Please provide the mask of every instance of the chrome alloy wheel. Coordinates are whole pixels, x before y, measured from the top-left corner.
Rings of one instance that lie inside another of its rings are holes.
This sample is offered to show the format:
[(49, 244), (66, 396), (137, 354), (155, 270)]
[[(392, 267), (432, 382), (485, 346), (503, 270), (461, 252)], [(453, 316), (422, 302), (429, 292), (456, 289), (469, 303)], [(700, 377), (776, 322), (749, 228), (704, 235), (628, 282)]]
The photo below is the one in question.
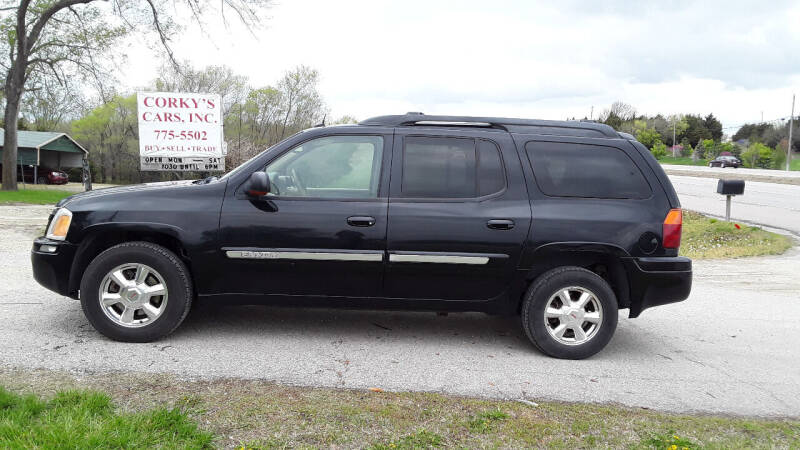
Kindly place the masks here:
[(550, 336), (560, 343), (568, 345), (578, 345), (586, 343), (596, 335), (601, 325), (603, 316), (602, 306), (596, 295), (590, 290), (577, 286), (563, 289), (552, 295), (548, 301), (544, 311), (544, 318), (545, 326)]
[(116, 324), (130, 328), (136, 328), (148, 325), (156, 320), (162, 315), (166, 308), (168, 297), (168, 291), (163, 277), (154, 269), (144, 264), (134, 263), (119, 265), (105, 275), (101, 282), (98, 296), (101, 308), (108, 318)]

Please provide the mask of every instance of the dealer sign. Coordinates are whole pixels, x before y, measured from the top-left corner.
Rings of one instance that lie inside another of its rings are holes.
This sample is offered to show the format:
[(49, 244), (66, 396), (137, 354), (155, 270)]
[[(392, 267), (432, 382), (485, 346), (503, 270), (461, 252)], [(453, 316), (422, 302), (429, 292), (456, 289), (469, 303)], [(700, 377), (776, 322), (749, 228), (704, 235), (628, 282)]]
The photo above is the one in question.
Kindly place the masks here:
[(137, 96), (137, 105), (141, 170), (156, 171), (224, 171), (224, 159), (221, 105), (221, 96), (214, 94), (147, 92), (139, 92)]

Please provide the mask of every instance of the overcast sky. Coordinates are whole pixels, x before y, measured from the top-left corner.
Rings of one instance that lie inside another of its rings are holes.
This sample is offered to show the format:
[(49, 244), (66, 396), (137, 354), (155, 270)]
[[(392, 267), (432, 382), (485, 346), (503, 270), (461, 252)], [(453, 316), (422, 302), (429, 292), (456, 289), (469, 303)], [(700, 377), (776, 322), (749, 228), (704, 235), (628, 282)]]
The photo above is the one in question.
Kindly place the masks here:
[[(789, 116), (792, 92), (800, 92), (800, 1), (723, 2), (699, 1), (563, 1), (549, 3), (528, 1), (347, 1), (282, 0), (269, 10), (269, 20), (252, 35), (237, 25), (227, 30), (218, 19), (210, 18), (205, 37), (196, 26), (189, 26), (174, 44), (176, 54), (198, 67), (222, 63), (249, 77), (255, 87), (274, 83), (286, 69), (304, 63), (321, 72), (321, 91), (334, 117), (349, 114), (361, 119), (376, 115), (421, 111), (429, 114), (490, 115), (548, 119), (583, 118), (594, 108), (594, 116), (617, 99), (629, 103), (642, 113), (714, 113), (727, 128), (763, 119), (768, 120)], [(132, 89), (154, 78), (159, 62), (151, 53), (135, 46), (128, 50), (131, 71), (121, 80)]]

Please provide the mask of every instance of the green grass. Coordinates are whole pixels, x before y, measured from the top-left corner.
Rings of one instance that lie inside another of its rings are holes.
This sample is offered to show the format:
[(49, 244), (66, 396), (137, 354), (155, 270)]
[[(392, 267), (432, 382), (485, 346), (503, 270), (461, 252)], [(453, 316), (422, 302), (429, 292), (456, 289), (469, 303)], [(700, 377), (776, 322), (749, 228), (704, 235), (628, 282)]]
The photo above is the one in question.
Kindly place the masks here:
[(697, 161), (693, 161), (691, 157), (677, 157), (665, 156), (658, 160), (662, 164), (686, 165), (703, 166), (708, 165), (708, 161), (704, 159), (701, 159)]
[[(79, 377), (53, 372), (0, 369), (0, 383), (19, 391), (50, 392), (77, 387), (106, 391), (131, 412), (116, 413), (105, 395), (95, 393), (59, 394), (51, 401), (42, 401), (33, 397), (14, 395), (14, 402), (33, 405), (13, 408), (21, 418), (12, 422), (16, 428), (10, 433), (6, 411), (0, 418), (0, 436), (20, 436), (18, 441), (0, 440), (0, 447), (58, 447), (65, 448), (153, 446), (158, 447), (201, 447), (210, 444), (218, 447), (271, 448), (363, 448), (384, 449), (413, 448), (592, 448), (601, 447), (654, 449), (683, 448), (798, 448), (800, 444), (800, 421), (666, 413), (612, 405), (541, 402), (535, 406), (509, 401), (480, 399), (429, 393), (400, 393), (284, 386), (260, 381), (228, 379), (189, 382), (166, 375), (119, 373)], [(214, 438), (192, 425), (199, 422)]]
[[(691, 157), (680, 157), (674, 158), (670, 156), (666, 156), (659, 159), (659, 163), (663, 164), (682, 165), (705, 166), (708, 164), (708, 160), (704, 159), (701, 159), (697, 161), (693, 161)], [(800, 171), (800, 156), (795, 156), (790, 165), (790, 171)], [(778, 169), (783, 171), (785, 168), (785, 162), (784, 165)]]
[(45, 401), (33, 395), (21, 395), (9, 392), (0, 387), (0, 448), (105, 448), (185, 447), (198, 448), (210, 447), (212, 437), (210, 433), (202, 431), (179, 409), (158, 409), (135, 413), (121, 413), (115, 410), (108, 395), (89, 391), (61, 391), (52, 399)]
[(66, 197), (75, 194), (74, 192), (59, 190), (21, 189), (17, 191), (0, 191), (0, 204), (15, 203), (38, 204), (42, 205), (49, 204), (54, 204)]
[(759, 228), (742, 225), (737, 229), (735, 223), (707, 217), (695, 212), (684, 211), (684, 218), (680, 254), (695, 259), (709, 259), (730, 258), (776, 254), (781, 254), (792, 246), (792, 242), (789, 237), (765, 231)]

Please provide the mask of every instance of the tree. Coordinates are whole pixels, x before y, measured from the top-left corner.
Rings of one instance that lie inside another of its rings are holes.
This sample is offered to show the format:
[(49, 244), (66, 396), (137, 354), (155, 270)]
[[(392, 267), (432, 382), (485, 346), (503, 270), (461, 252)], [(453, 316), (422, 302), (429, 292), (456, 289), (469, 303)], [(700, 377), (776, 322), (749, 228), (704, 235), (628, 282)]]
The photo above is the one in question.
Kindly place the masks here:
[(618, 130), (620, 130), (623, 124), (626, 122), (634, 120), (636, 116), (636, 111), (634, 107), (629, 104), (619, 101), (615, 101), (610, 107), (602, 111), (598, 117), (599, 122), (609, 125)]
[[(299, 66), (294, 69), (286, 72), (275, 86), (266, 86), (250, 90), (244, 102), (234, 105), (225, 120), (225, 138), (229, 145), (228, 159), (226, 163), (228, 167), (234, 167), (259, 151), (278, 142), (287, 136), (322, 122), (328, 113), (318, 89), (319, 76), (317, 71), (305, 66)], [(355, 120), (346, 116), (346, 120)]]
[[(67, 131), (69, 121), (80, 116), (86, 108), (86, 100), (83, 95), (82, 90), (71, 81), (65, 80), (64, 84), (59, 83), (52, 79), (45, 78), (33, 88), (29, 88), (21, 104), (20, 121), (25, 120), (31, 129), (42, 131), (52, 131), (56, 130)], [(23, 128), (18, 124), (18, 130)]]
[(703, 140), (712, 138), (711, 131), (706, 128), (704, 119), (699, 116), (691, 115), (691, 114), (684, 117), (688, 125), (684, 135), (692, 146), (696, 147)]
[[(99, 64), (100, 59), (108, 58), (109, 52), (126, 34), (150, 30), (154, 32), (171, 61), (177, 65), (169, 44), (178, 25), (173, 19), (175, 2), (167, 0), (113, 0), (109, 3), (98, 0), (0, 0), (0, 11), (5, 13), (0, 19), (0, 52), (9, 58), (1, 64), (6, 72), (4, 83), (5, 104), (4, 113), (5, 137), (3, 147), (3, 173), (2, 190), (16, 190), (17, 128), (23, 95), (33, 80), (51, 78), (59, 82), (79, 76), (91, 76), (98, 80), (109, 73), (104, 69), (108, 64)], [(258, 23), (261, 9), (270, 0), (222, 0), (219, 12), (225, 21), (225, 9), (231, 10), (248, 27)], [(186, 0), (182, 4), (197, 22), (218, 4), (209, 0)]]
[(719, 153), (718, 147), (713, 139), (705, 139), (698, 144), (698, 148), (702, 148), (702, 156), (706, 159), (713, 159), (717, 157)]
[[(754, 124), (745, 124), (733, 135), (732, 140), (737, 141), (741, 139), (747, 139), (751, 142), (760, 142), (770, 147), (774, 147), (785, 140), (788, 140), (789, 123), (787, 121), (781, 125), (764, 123)], [(796, 139), (800, 134), (800, 123), (795, 120), (793, 131), (793, 151), (800, 151), (800, 142)]]
[(159, 91), (175, 92), (212, 93), (220, 95), (222, 99), (222, 110), (223, 118), (229, 114), (234, 105), (242, 103), (248, 95), (248, 81), (246, 76), (234, 73), (230, 67), (224, 66), (210, 66), (200, 69), (195, 69), (187, 62), (182, 62), (178, 65), (169, 63), (162, 66), (159, 77), (154, 81), (154, 88)]
[(646, 120), (636, 120), (633, 125), (634, 135), (638, 141), (648, 148), (652, 148), (657, 143), (662, 143), (661, 135), (653, 128), (649, 128)]
[(335, 124), (358, 124), (359, 121), (353, 116), (347, 115), (345, 115), (331, 121), (330, 124), (334, 125)]
[(139, 164), (138, 151), (138, 123), (136, 111), (137, 103), (135, 94), (124, 97), (115, 96), (107, 102), (95, 108), (89, 113), (72, 124), (72, 136), (85, 146), (94, 149), (90, 154), (91, 167), (97, 172), (92, 174), (92, 178), (103, 183), (112, 182), (137, 182), (142, 181), (138, 169)]
[(723, 135), (721, 122), (714, 117), (713, 113), (711, 113), (705, 117), (703, 122), (704, 126), (709, 132), (712, 140), (716, 141), (720, 141)]
[(302, 65), (293, 70), (286, 72), (283, 78), (278, 82), (277, 89), (281, 92), (280, 103), (280, 114), (282, 118), (282, 122), (278, 136), (279, 141), (289, 134), (320, 123), (325, 118), (324, 104), (317, 88), (319, 80), (319, 74), (315, 69)]
[(747, 139), (755, 141), (761, 141), (762, 137), (771, 126), (770, 124), (764, 123), (757, 124), (746, 124), (739, 128), (736, 133), (733, 134), (732, 139), (734, 141), (738, 141), (742, 139)]
[(746, 167), (757, 168), (769, 168), (772, 166), (773, 150), (765, 145), (758, 142), (753, 142), (742, 154), (742, 160)]

